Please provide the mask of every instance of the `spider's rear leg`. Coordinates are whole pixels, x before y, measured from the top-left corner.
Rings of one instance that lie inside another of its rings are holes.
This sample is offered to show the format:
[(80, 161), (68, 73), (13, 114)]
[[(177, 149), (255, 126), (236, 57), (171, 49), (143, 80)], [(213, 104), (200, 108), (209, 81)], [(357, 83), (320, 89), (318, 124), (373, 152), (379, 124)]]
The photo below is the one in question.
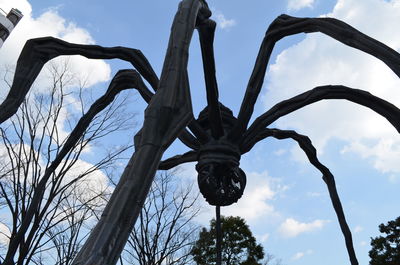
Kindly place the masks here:
[(394, 105), (387, 101), (375, 96), (368, 92), (363, 90), (351, 88), (340, 85), (329, 85), (325, 86), (320, 86), (278, 103), (255, 120), (242, 137), (243, 141), (256, 137), (260, 130), (262, 130), (280, 118), (286, 115), (313, 103), (328, 99), (340, 99), (349, 101), (366, 107), (374, 111), (387, 119), (396, 129), (400, 134), (400, 109)]
[(381, 42), (359, 31), (343, 21), (333, 18), (300, 18), (287, 15), (281, 15), (276, 18), (269, 28), (266, 34), (266, 37), (275, 40), (275, 42), (284, 37), (300, 33), (307, 33), (320, 32), (333, 38), (346, 45), (362, 51), (377, 58), (386, 64), (396, 75), (400, 77), (400, 53)]
[(296, 141), (307, 156), (311, 164), (315, 166), (323, 175), (323, 179), (328, 188), (329, 194), (341, 228), (342, 232), (344, 236), (347, 250), (352, 265), (358, 265), (358, 263), (355, 252), (351, 232), (347, 223), (342, 205), (337, 191), (334, 177), (328, 168), (321, 163), (318, 159), (316, 150), (308, 136), (299, 134), (292, 130), (267, 129), (269, 128), (259, 131), (256, 137), (250, 139), (242, 144), (241, 149), (243, 153), (248, 151), (259, 141), (271, 136), (277, 139), (292, 139)]
[[(265, 128), (281, 117), (313, 103), (326, 99), (344, 99), (367, 107), (384, 117), (400, 132), (400, 109), (394, 105), (365, 91), (342, 86), (320, 86), (277, 104), (255, 120), (241, 139), (242, 143), (241, 150), (244, 152), (251, 149), (252, 145), (265, 137), (270, 136), (278, 137), (277, 132), (267, 131)], [(334, 206), (340, 210), (339, 199), (335, 186), (334, 178), (327, 168), (320, 163), (316, 158), (316, 152), (309, 139), (291, 134), (286, 134), (279, 133), (281, 137), (289, 137), (299, 142), (300, 146), (306, 153), (310, 160), (324, 175), (324, 180), (328, 186), (332, 201), (335, 202)], [(350, 256), (353, 265), (358, 264), (356, 259)], [(342, 231), (344, 226), (341, 223)], [(339, 220), (342, 218), (338, 215)]]
[(168, 170), (174, 167), (184, 163), (197, 161), (198, 153), (199, 152), (194, 151), (190, 151), (181, 155), (177, 155), (173, 157), (167, 159), (160, 162), (160, 164), (158, 168), (160, 170)]
[[(400, 132), (400, 109), (392, 104), (365, 91), (342, 86), (320, 86), (287, 100), (282, 101), (274, 106), (262, 115), (256, 119), (246, 132), (242, 139), (243, 144), (241, 146), (242, 153), (249, 149), (258, 141), (268, 136), (291, 138), (299, 142), (300, 146), (306, 153), (309, 158), (311, 163), (319, 169), (324, 175), (324, 180), (328, 186), (332, 201), (336, 210), (340, 210), (339, 197), (336, 190), (333, 176), (328, 169), (317, 160), (316, 156), (316, 152), (309, 139), (299, 135), (288, 132), (284, 133), (277, 131), (269, 131), (265, 128), (281, 117), (313, 103), (326, 99), (345, 99), (364, 106), (376, 112), (384, 117)], [(352, 265), (358, 264), (356, 259), (349, 254)], [(340, 224), (343, 232), (346, 238), (345, 226)], [(342, 217), (338, 214), (339, 222)]]

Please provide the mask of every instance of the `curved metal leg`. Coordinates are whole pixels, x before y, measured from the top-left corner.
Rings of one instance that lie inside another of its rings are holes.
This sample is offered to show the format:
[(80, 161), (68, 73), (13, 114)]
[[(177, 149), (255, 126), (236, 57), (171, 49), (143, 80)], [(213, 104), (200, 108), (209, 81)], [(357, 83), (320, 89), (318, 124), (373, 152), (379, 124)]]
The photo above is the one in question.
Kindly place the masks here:
[(207, 13), (207, 8), (202, 1), (194, 0), (185, 0), (181, 2), (172, 27), (169, 44), (158, 90), (145, 111), (145, 120), (141, 132), (141, 136), (136, 139), (136, 151), (125, 170), (116, 188), (99, 221), (76, 258), (73, 264), (98, 264), (111, 265), (116, 263), (139, 214), (152, 182), (155, 173), (159, 165), (162, 155), (166, 149), (193, 117), (190, 100), (189, 87), (185, 77), (188, 59), (188, 48), (193, 31), (195, 27), (196, 19)]
[(4, 122), (16, 112), (45, 63), (52, 59), (62, 55), (80, 55), (92, 59), (111, 59), (118, 58), (130, 62), (147, 81), (151, 84), (154, 89), (158, 84), (158, 78), (144, 55), (139, 50), (122, 47), (116, 47), (108, 48), (95, 45), (84, 45), (68, 43), (62, 40), (51, 37), (40, 38), (28, 40), (23, 49), (17, 62), (16, 70), (12, 86), (5, 100), (0, 106), (0, 123)]
[(255, 120), (246, 132), (242, 139), (244, 142), (254, 137), (262, 130), (281, 117), (299, 109), (307, 105), (326, 99), (344, 99), (364, 106), (376, 112), (387, 119), (396, 129), (400, 133), (400, 109), (390, 103), (363, 90), (355, 89), (344, 86), (320, 86), (279, 103), (274, 106)]
[(332, 18), (298, 18), (285, 15), (281, 15), (269, 26), (260, 48), (253, 71), (248, 84), (238, 117), (239, 122), (230, 135), (230, 139), (237, 139), (245, 131), (254, 109), (254, 105), (259, 94), (264, 81), (266, 71), (272, 51), (276, 42), (285, 37), (299, 33), (321, 32), (349, 46), (365, 52), (381, 60), (389, 67), (400, 77), (400, 54), (386, 45), (364, 34), (347, 24), (339, 20)]
[(218, 94), (218, 87), (216, 77), (215, 63), (213, 47), (215, 28), (216, 28), (216, 24), (213, 20), (209, 19), (203, 22), (199, 25), (197, 27), (199, 34), (200, 41), (203, 61), (204, 72), (206, 85), (208, 112), (208, 116), (210, 121), (210, 126), (213, 138), (217, 139), (224, 135), (224, 130), (222, 126), (222, 122), (221, 113), (219, 105)]
[[(156, 92), (159, 84), (158, 78), (147, 59), (140, 50), (123, 47), (103, 47), (96, 45), (86, 45), (74, 44), (52, 37), (46, 37), (28, 40), (23, 49), (18, 60), (15, 74), (12, 86), (6, 98), (0, 106), (0, 124), (15, 114), (45, 63), (52, 59), (62, 55), (81, 55), (90, 59), (112, 59), (116, 58), (130, 62), (149, 83)], [(198, 148), (199, 144), (197, 140), (185, 129), (179, 138), (186, 145), (191, 148)], [(139, 92), (146, 102), (149, 102), (153, 94), (146, 86), (143, 82), (141, 82)]]
[(299, 134), (292, 130), (265, 129), (258, 133), (257, 139), (252, 140), (242, 149), (249, 150), (257, 142), (268, 137), (273, 137), (279, 139), (292, 139), (296, 141), (307, 156), (311, 164), (313, 165), (322, 173), (324, 182), (326, 183), (330, 195), (331, 201), (337, 216), (341, 230), (345, 239), (345, 242), (349, 257), (352, 265), (358, 265), (358, 261), (355, 254), (351, 231), (350, 230), (346, 220), (343, 208), (337, 191), (334, 177), (328, 168), (319, 161), (317, 157), (317, 152), (311, 141), (307, 136)]
[(160, 164), (158, 168), (160, 170), (167, 170), (179, 165), (183, 163), (192, 162), (197, 161), (198, 157), (198, 153), (195, 151), (190, 151), (181, 155), (177, 155), (160, 162)]

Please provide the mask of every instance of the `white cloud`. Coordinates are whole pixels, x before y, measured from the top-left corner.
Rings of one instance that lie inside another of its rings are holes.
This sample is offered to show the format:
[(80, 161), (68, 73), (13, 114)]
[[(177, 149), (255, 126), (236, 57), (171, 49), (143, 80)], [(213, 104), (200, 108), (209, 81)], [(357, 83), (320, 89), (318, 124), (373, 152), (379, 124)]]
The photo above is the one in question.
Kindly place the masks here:
[[(8, 10), (12, 7), (17, 8), (23, 12), (24, 16), (5, 42), (0, 51), (1, 64), (15, 65), (19, 55), (25, 43), (28, 39), (47, 36), (51, 36), (71, 42), (83, 44), (94, 44), (95, 42), (89, 32), (83, 28), (73, 23), (66, 20), (58, 14), (56, 10), (49, 10), (42, 14), (36, 18), (32, 17), (32, 6), (25, 0), (18, 0), (14, 1), (0, 0), (0, 6), (4, 9)], [(111, 71), (110, 66), (101, 60), (88, 60), (80, 56), (72, 56), (69, 60), (70, 68), (71, 72), (83, 78), (87, 78), (86, 87), (109, 80)]]
[[(301, 149), (297, 143), (296, 142), (290, 150), (290, 156), (292, 160), (302, 164), (309, 164), (309, 160), (307, 156), (303, 150)], [(317, 155), (321, 154), (320, 150), (318, 148), (318, 152)]]
[(295, 11), (299, 10), (303, 8), (312, 8), (314, 3), (314, 0), (289, 0), (287, 5), (287, 9), (290, 11)]
[(269, 233), (266, 233), (262, 235), (259, 237), (259, 240), (263, 243), (267, 241), (269, 239), (270, 235)]
[(222, 29), (228, 29), (236, 25), (236, 21), (233, 19), (227, 19), (225, 16), (225, 15), (218, 11), (213, 11), (213, 17), (216, 21), (218, 26)]
[[(109, 185), (109, 181), (107, 177), (101, 170), (96, 170), (91, 173), (86, 175), (78, 181), (77, 187), (74, 187), (80, 196), (83, 201), (88, 200), (104, 192), (109, 193), (111, 192), (111, 186)], [(93, 170), (94, 165), (79, 159), (75, 163), (68, 171), (63, 180), (64, 185), (71, 181), (75, 179), (79, 176)], [(104, 203), (100, 197), (98, 202), (99, 204)]]
[[(400, 94), (396, 92), (400, 86), (400, 80), (386, 65), (371, 56), (359, 51), (348, 47), (320, 33), (307, 35), (303, 41), (281, 52), (274, 63), (268, 70), (266, 82), (268, 89), (263, 98), (267, 108), (277, 103), (320, 85), (335, 84), (340, 84), (369, 91), (373, 94), (400, 106)], [(397, 162), (400, 158), (400, 138), (397, 132), (386, 120), (370, 110), (358, 106), (352, 103), (334, 100), (316, 103), (278, 120), (277, 125), (281, 128), (295, 129), (300, 133), (310, 136), (319, 153), (323, 153), (324, 146), (334, 138), (348, 143), (345, 150), (357, 153), (371, 161), (374, 167), (383, 172), (392, 173), (400, 172), (400, 168)], [(397, 50), (400, 50), (400, 35), (392, 33), (398, 31), (397, 26), (400, 22), (400, 6), (397, 1), (367, 0), (363, 1), (351, 0), (339, 0), (334, 9), (328, 16), (341, 19), (360, 30)], [(295, 148), (294, 157), (298, 160), (304, 160), (305, 156), (300, 154), (301, 150)]]
[(361, 246), (365, 246), (369, 244), (365, 241), (361, 241), (360, 244)]
[(285, 155), (284, 154), (288, 151), (285, 149), (279, 149), (275, 151), (274, 154), (274, 155), (279, 156)]
[[(94, 165), (78, 158), (74, 163), (73, 160), (63, 160), (60, 164), (56, 171), (56, 175), (62, 170), (69, 169), (65, 174), (66, 175), (58, 174), (63, 177), (61, 186), (67, 186), (65, 185), (83, 175), (86, 175), (77, 181), (76, 187), (72, 187), (82, 200), (88, 200), (105, 191), (110, 194), (111, 190), (111, 186), (109, 185), (109, 181), (106, 175), (100, 170), (96, 170)], [(38, 164), (40, 168), (45, 168), (47, 163), (45, 155), (40, 155), (37, 150), (32, 150), (30, 144), (18, 144), (6, 147), (6, 146), (0, 143), (0, 155), (1, 161), (0, 166), (4, 172), (12, 172), (11, 162), (12, 162), (7, 152), (7, 148), (12, 148), (15, 150), (21, 150), (22, 153), (27, 155), (22, 155), (21, 159), (26, 160), (31, 153), (38, 157)], [(33, 172), (31, 171), (27, 178), (27, 185), (32, 185)], [(9, 179), (7, 175), (1, 177), (3, 181), (13, 181), (11, 176)], [(12, 137), (6, 135), (7, 138), (12, 141)], [(21, 174), (21, 178), (26, 176)], [(26, 181), (21, 179), (22, 182)]]
[(303, 257), (304, 257), (305, 253), (303, 252), (297, 252), (292, 258), (292, 260), (297, 260)]
[(278, 191), (277, 191), (272, 179), (266, 171), (261, 173), (253, 172), (246, 172), (247, 178), (247, 182), (245, 190), (242, 198), (236, 203), (230, 206), (222, 208), (222, 214), (236, 216), (240, 216), (248, 221), (254, 221), (257, 219), (261, 219), (267, 216), (276, 215), (273, 205), (271, 205), (270, 201), (273, 200)]
[[(358, 141), (354, 141), (345, 146), (342, 151), (343, 153), (350, 152), (354, 152), (360, 154), (361, 157), (371, 159), (374, 167), (382, 172), (386, 173), (393, 172), (400, 173), (400, 166), (398, 160), (400, 157), (400, 140), (393, 137), (387, 137), (386, 139), (382, 137), (378, 140), (372, 145)], [(396, 182), (396, 175), (392, 174), (388, 177), (391, 182)]]
[(354, 233), (359, 233), (365, 229), (363, 227), (358, 225), (358, 227), (357, 225), (354, 229)]
[[(275, 199), (276, 195), (280, 194), (287, 190), (287, 186), (282, 185), (279, 179), (272, 178), (266, 171), (261, 173), (245, 171), (247, 176), (247, 184), (242, 198), (236, 204), (221, 208), (221, 214), (227, 216), (239, 216), (245, 219), (249, 224), (263, 219), (268, 216), (269, 217), (276, 216), (277, 214), (271, 202)], [(180, 166), (177, 173), (182, 179), (197, 183), (197, 171), (195, 170), (194, 163), (188, 163)], [(203, 209), (200, 215), (197, 217), (197, 221), (203, 224), (208, 224), (209, 220), (215, 216), (214, 209), (201, 197), (202, 205)], [(198, 186), (195, 184), (195, 191), (198, 192)]]
[(307, 192), (307, 196), (310, 197), (319, 197), (323, 195), (322, 193), (318, 192)]
[[(7, 11), (12, 8), (17, 8), (22, 12), (24, 16), (0, 50), (0, 67), (7, 65), (15, 66), (20, 53), (25, 43), (28, 39), (47, 36), (53, 36), (70, 42), (84, 44), (95, 44), (94, 40), (88, 31), (72, 22), (68, 21), (59, 15), (55, 9), (51, 9), (43, 13), (37, 17), (32, 17), (32, 6), (25, 0), (7, 1), (9, 0), (0, 0), (0, 6)], [(65, 85), (64, 90), (66, 93), (67, 88), (76, 87), (78, 83), (84, 87), (89, 87), (96, 84), (110, 80), (111, 68), (104, 60), (89, 60), (81, 56), (62, 56), (54, 59), (43, 68), (34, 85), (35, 89), (42, 92), (53, 86), (52, 81), (52, 69), (62, 70), (67, 65), (68, 78), (64, 75), (63, 85)], [(64, 126), (71, 111), (74, 111), (71, 104), (69, 109), (62, 109), (57, 124), (59, 135), (61, 140), (66, 138), (70, 132)], [(6, 95), (8, 86), (4, 82), (0, 81), (0, 87), (2, 87), (0, 94), (0, 99)], [(77, 100), (72, 99), (73, 95), (69, 94), (66, 98), (69, 102)], [(90, 151), (88, 147), (85, 151)], [(75, 110), (80, 112), (79, 108)]]
[(279, 230), (279, 231), (283, 236), (288, 237), (295, 237), (302, 233), (310, 232), (322, 229), (325, 224), (329, 222), (328, 220), (316, 220), (310, 223), (302, 223), (292, 218), (287, 218), (285, 222), (280, 225)]
[(32, 8), (28, 1), (24, 0), (15, 0), (11, 1), (7, 0), (0, 0), (0, 6), (5, 12), (9, 12), (11, 9), (12, 8), (16, 8), (20, 10), (24, 15), (32, 12)]
[[(47, 36), (51, 36), (75, 43), (86, 44), (94, 44), (95, 42), (93, 38), (87, 30), (67, 20), (59, 15), (56, 10), (49, 10), (41, 14), (37, 17), (32, 17), (32, 7), (27, 0), (0, 0), (0, 5), (6, 12), (12, 8), (17, 8), (23, 13), (24, 17), (13, 31), (0, 50), (0, 66), (9, 65), (15, 65), (19, 55), (25, 43), (28, 39)], [(47, 66), (51, 68), (63, 67), (68, 61), (68, 75), (75, 77), (69, 85), (76, 85), (76, 80), (81, 79), (85, 80), (84, 87), (88, 87), (110, 79), (111, 68), (104, 60), (89, 60), (80, 56), (71, 56), (69, 57), (62, 57), (52, 60)], [(88, 198), (105, 190), (109, 191), (108, 180), (106, 176), (100, 171), (96, 171), (79, 181), (76, 192), (80, 194), (82, 200), (87, 200)], [(66, 121), (72, 110), (63, 108), (57, 121), (57, 126), (59, 137), (65, 139), (69, 133), (69, 128), (64, 128)], [(37, 79), (35, 89), (44, 92), (51, 84), (50, 71), (45, 66)], [(65, 177), (64, 182), (70, 180), (75, 176), (94, 165), (79, 159), (74, 166), (68, 172)], [(67, 95), (66, 99), (70, 108), (72, 108), (74, 100), (72, 95)], [(7, 87), (4, 83), (0, 83), (2, 88), (0, 98), (4, 96), (6, 92), (4, 88)], [(0, 156), (2, 151), (3, 146), (0, 146)], [(44, 161), (39, 162), (44, 166)]]
[(310, 249), (311, 250), (308, 250), (304, 252), (298, 252), (294, 255), (293, 256), (291, 259), (294, 260), (298, 260), (302, 258), (306, 255), (310, 255), (314, 253), (314, 251)]
[[(74, 185), (69, 186), (64, 193), (69, 195), (63, 199), (61, 203), (57, 202), (56, 208), (59, 213), (56, 218), (63, 219), (69, 212), (77, 211), (80, 203), (91, 205), (93, 210), (102, 210), (105, 205), (105, 199), (107, 195), (111, 194), (112, 188), (106, 175), (100, 170), (94, 170), (94, 165), (79, 159), (70, 167), (72, 160), (63, 160), (55, 172), (59, 173), (61, 169), (69, 168), (65, 175), (60, 174), (62, 177), (60, 187), (67, 187), (72, 181), (77, 180)], [(17, 150), (23, 148), (22, 153), (26, 153), (27, 157), (32, 152), (38, 157), (38, 164), (40, 168), (46, 168), (45, 154), (39, 156), (36, 150), (31, 152), (31, 146), (27, 144), (19, 145), (8, 147)], [(4, 172), (12, 172), (10, 161), (11, 161), (7, 153), (7, 149), (4, 145), (0, 144), (0, 155), (1, 161), (0, 166)], [(0, 222), (0, 244), (7, 244), (10, 233), (7, 227)], [(21, 182), (29, 186), (33, 184), (34, 171), (30, 170), (28, 176), (21, 174), (19, 176)], [(6, 223), (10, 224), (12, 219), (10, 214), (6, 208), (4, 208), (2, 219)], [(2, 177), (2, 182), (13, 182), (12, 173)], [(27, 158), (24, 154), (21, 159), (26, 160)], [(75, 209), (70, 206), (76, 204)], [(86, 176), (81, 177), (85, 172)], [(80, 209), (83, 213), (85, 209)], [(79, 201), (78, 205), (75, 201)], [(79, 212), (74, 213), (79, 215)]]
[[(194, 163), (186, 163), (181, 165), (175, 169), (175, 173), (183, 182), (194, 183), (193, 190), (193, 192), (199, 193), (200, 192), (197, 184), (197, 172), (195, 169), (195, 164), (197, 163), (192, 162)], [(201, 210), (198, 216), (196, 216), (195, 220), (199, 223), (205, 226), (209, 226), (209, 221), (213, 218), (215, 218), (215, 209), (206, 202), (202, 196), (201, 194), (199, 197), (199, 204), (201, 208)]]
[(10, 237), (11, 233), (8, 227), (4, 224), (0, 222), (0, 245), (8, 245), (9, 239), (9, 235)]
[(398, 182), (400, 179), (399, 175), (392, 174), (390, 175), (389, 176), (389, 181), (394, 184), (394, 183), (398, 183)]

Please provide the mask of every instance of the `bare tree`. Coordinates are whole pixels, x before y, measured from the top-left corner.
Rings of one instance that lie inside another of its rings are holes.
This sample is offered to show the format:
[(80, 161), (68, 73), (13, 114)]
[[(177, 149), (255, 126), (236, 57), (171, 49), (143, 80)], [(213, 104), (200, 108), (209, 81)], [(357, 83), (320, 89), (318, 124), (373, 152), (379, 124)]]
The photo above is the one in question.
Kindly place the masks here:
[(264, 259), (263, 264), (266, 265), (283, 265), (282, 260), (283, 259), (277, 258), (273, 255), (268, 253), (266, 253)]
[(130, 264), (149, 265), (179, 265), (188, 264), (191, 259), (190, 252), (194, 242), (196, 241), (199, 227), (193, 219), (200, 213), (200, 207), (197, 202), (198, 194), (192, 188), (191, 184), (183, 185), (176, 178), (173, 173), (166, 171), (157, 174), (133, 232), (131, 233), (123, 254), (123, 259)]
[[(77, 83), (76, 76), (72, 75), (68, 69), (68, 60), (61, 64), (50, 64), (49, 70), (50, 88), (37, 87), (27, 96), (16, 115), (0, 128), (1, 139), (0, 148), (0, 205), (2, 216), (1, 222), (3, 227), (8, 227), (1, 232), (8, 238), (8, 243), (0, 249), (0, 262), (13, 260), (14, 264), (43, 264), (47, 262), (59, 264), (70, 264), (97, 218), (94, 218), (103, 208), (111, 192), (107, 177), (102, 173), (122, 159), (121, 155), (132, 146), (121, 142), (115, 147), (96, 149), (96, 158), (91, 157), (88, 152), (97, 145), (100, 140), (122, 130), (131, 129), (133, 115), (126, 115), (126, 96), (113, 101), (117, 94), (124, 89), (134, 87), (132, 80), (126, 78), (127, 74), (131, 77), (133, 72), (121, 71), (115, 76), (105, 94), (91, 105), (86, 104), (90, 96), (84, 88), (84, 80)], [(10, 84), (5, 76), (5, 83)], [(85, 162), (84, 157), (90, 162)]]

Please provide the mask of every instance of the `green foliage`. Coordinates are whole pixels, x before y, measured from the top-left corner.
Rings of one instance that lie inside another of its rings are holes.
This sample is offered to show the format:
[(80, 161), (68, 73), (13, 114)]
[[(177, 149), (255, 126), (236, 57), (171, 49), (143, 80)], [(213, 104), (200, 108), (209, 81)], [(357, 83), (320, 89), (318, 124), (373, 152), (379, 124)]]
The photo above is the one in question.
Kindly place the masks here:
[(371, 238), (371, 243), (372, 249), (368, 252), (371, 259), (370, 265), (400, 265), (400, 216), (396, 220), (387, 222), (387, 225), (381, 224), (379, 227), (380, 232), (386, 234), (386, 236), (380, 236), (375, 238)]
[[(229, 216), (231, 217), (221, 217), (221, 221), (223, 234), (222, 247), (222, 264), (227, 265), (261, 265), (260, 260), (263, 259), (264, 255), (263, 247), (259, 244), (256, 243), (256, 241), (244, 219), (237, 217)], [(200, 232), (199, 238), (192, 250), (193, 260), (199, 265), (209, 265), (216, 264), (216, 222), (214, 218), (210, 223), (210, 229), (203, 228)]]

